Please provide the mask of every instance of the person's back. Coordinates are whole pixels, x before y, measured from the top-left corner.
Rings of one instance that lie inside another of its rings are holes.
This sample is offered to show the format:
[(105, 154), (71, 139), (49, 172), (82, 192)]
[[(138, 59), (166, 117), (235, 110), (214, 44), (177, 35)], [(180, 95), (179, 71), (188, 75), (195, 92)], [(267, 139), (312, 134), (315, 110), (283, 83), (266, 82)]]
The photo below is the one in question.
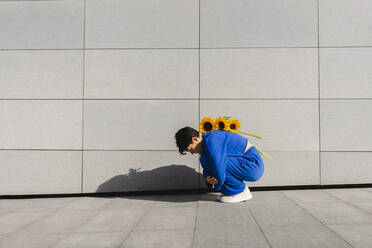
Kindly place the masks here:
[(229, 154), (233, 154), (244, 153), (244, 151), (248, 141), (248, 139), (240, 134), (227, 131), (217, 130), (215, 130), (209, 133), (202, 133), (202, 136), (205, 141), (206, 148), (210, 151), (214, 150), (214, 146), (221, 146), (226, 145), (226, 153)]

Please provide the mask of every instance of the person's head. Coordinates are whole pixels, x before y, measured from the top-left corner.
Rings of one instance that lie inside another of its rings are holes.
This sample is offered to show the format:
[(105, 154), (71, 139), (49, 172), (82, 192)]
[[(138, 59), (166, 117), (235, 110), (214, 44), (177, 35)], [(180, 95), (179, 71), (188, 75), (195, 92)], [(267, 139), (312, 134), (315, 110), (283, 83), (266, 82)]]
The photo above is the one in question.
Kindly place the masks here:
[(178, 147), (179, 151), (182, 155), (186, 155), (187, 154), (183, 152), (185, 151), (189, 152), (192, 154), (197, 153), (201, 154), (202, 152), (202, 133), (193, 128), (189, 127), (185, 127), (179, 130), (178, 130), (176, 134), (175, 135), (176, 143)]

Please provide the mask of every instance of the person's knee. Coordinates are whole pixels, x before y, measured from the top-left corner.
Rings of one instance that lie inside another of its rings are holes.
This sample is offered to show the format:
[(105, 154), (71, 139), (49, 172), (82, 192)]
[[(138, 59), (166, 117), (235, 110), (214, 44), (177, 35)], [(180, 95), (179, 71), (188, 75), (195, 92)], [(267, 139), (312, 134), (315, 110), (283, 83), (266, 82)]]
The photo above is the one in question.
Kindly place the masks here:
[(262, 176), (262, 174), (258, 174), (256, 175), (252, 178), (252, 180), (253, 182), (258, 181)]
[(254, 182), (259, 180), (263, 175), (264, 170), (263, 166), (259, 168), (261, 169), (255, 172), (257, 173), (252, 174), (249, 179), (251, 180), (248, 180)]

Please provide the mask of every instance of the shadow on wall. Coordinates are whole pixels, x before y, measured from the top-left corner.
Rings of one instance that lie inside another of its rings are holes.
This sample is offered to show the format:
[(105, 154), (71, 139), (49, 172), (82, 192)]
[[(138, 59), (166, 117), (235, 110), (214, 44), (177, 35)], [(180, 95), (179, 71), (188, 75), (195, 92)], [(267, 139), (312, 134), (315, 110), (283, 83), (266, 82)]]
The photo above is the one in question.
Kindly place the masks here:
[(117, 192), (140, 191), (174, 190), (187, 189), (199, 189), (199, 178), (202, 178), (202, 174), (198, 173), (194, 169), (184, 165), (176, 165), (172, 165), (159, 167), (152, 170), (140, 171), (141, 168), (136, 169), (130, 168), (128, 174), (122, 175), (118, 175), (105, 182), (98, 187), (96, 192)]

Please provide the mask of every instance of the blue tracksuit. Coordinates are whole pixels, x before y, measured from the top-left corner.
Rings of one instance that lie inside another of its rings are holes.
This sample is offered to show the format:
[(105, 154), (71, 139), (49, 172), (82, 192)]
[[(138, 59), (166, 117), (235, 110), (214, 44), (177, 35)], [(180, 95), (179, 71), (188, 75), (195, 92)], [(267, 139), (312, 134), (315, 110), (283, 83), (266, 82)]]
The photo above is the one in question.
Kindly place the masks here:
[(199, 160), (203, 168), (203, 177), (205, 180), (208, 175), (214, 177), (218, 180), (218, 184), (215, 185), (215, 189), (225, 195), (234, 195), (244, 191), (245, 183), (242, 181), (256, 181), (262, 177), (264, 170), (264, 164), (261, 156), (254, 146), (250, 147), (246, 153), (243, 153), (247, 144), (248, 139), (237, 133), (234, 133), (227, 131), (216, 130), (209, 133), (202, 133), (203, 141), (202, 139), (203, 152), (200, 156)]

